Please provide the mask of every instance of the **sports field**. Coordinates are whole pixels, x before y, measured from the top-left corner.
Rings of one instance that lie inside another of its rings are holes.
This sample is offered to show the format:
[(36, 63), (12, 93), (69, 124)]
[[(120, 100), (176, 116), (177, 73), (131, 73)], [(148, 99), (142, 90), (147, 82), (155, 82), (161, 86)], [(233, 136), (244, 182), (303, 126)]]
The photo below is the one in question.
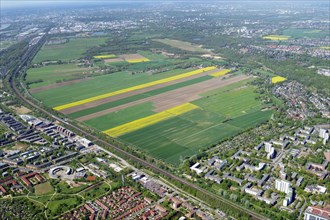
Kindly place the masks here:
[(75, 59), (79, 59), (87, 49), (91, 48), (91, 47), (100, 45), (104, 44), (107, 38), (99, 37), (93, 37), (89, 38), (77, 38), (71, 39), (66, 43), (54, 45), (44, 45), (35, 58), (34, 57), (33, 63), (37, 63), (50, 60), (51, 61), (58, 60), (65, 61), (69, 61)]
[(47, 194), (55, 192), (54, 191), (53, 187), (51, 186), (49, 182), (44, 182), (46, 183), (42, 183), (34, 186), (36, 196), (37, 195), (42, 195)]

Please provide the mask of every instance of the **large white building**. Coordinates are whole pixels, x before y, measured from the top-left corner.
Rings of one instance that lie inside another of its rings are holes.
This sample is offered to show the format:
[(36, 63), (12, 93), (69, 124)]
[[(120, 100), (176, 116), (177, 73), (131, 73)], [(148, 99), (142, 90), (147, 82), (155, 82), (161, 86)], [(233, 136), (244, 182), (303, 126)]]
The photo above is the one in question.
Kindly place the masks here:
[(264, 142), (265, 148), (265, 150), (268, 154), (270, 152), (272, 147), (272, 143), (266, 142)]
[(288, 193), (283, 201), (283, 206), (289, 206), (294, 200), (294, 196), (292, 188), (290, 188), (289, 193)]
[(289, 193), (291, 189), (290, 185), (291, 185), (289, 181), (277, 179), (275, 181), (275, 188), (280, 191), (283, 192), (285, 192), (287, 194)]
[(324, 138), (325, 138), (326, 134), (328, 133), (327, 129), (323, 129), (321, 128), (319, 133), (319, 137)]

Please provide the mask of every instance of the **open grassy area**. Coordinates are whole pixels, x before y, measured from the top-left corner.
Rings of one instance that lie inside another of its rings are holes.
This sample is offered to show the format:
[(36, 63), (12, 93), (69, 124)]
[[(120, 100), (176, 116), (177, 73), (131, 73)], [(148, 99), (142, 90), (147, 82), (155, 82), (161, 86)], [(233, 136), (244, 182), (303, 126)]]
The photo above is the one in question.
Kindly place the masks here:
[(34, 57), (33, 63), (38, 63), (44, 61), (51, 60), (51, 61), (55, 60), (68, 61), (80, 58), (84, 52), (91, 47), (99, 45), (104, 44), (107, 38), (101, 37), (93, 37), (89, 38), (80, 38), (70, 39), (67, 43), (55, 45), (44, 45), (35, 58)]
[(78, 196), (56, 196), (49, 202), (48, 207), (48, 214), (52, 215), (50, 216), (55, 216), (65, 212), (73, 208), (78, 206), (82, 202), (80, 198), (78, 200)]
[(155, 39), (153, 40), (173, 47), (192, 52), (206, 53), (210, 53), (210, 51), (201, 47), (200, 45), (192, 44), (193, 43), (178, 40), (170, 39), (167, 38), (163, 39)]
[(34, 88), (51, 84), (59, 83), (60, 82), (70, 80), (83, 78), (85, 76), (89, 75), (93, 68), (81, 68), (79, 67), (75, 64), (64, 64), (60, 65), (51, 65), (43, 67), (37, 68), (32, 68), (27, 71), (26, 81), (30, 88)]
[(282, 32), (284, 36), (285, 35), (288, 35), (294, 38), (302, 38), (306, 37), (311, 38), (324, 38), (329, 35), (329, 31), (327, 30), (322, 30), (308, 29), (292, 28), (288, 28), (290, 29), (286, 29)]
[(146, 73), (132, 75), (126, 72), (120, 72), (94, 77), (87, 81), (83, 81), (75, 84), (47, 90), (33, 94), (36, 98), (42, 101), (46, 105), (52, 107), (76, 101), (107, 93), (137, 85), (150, 82), (168, 77), (174, 76), (178, 74), (191, 71), (187, 69), (177, 69), (154, 75), (150, 75)]
[(48, 182), (44, 182), (46, 183), (42, 183), (34, 186), (35, 192), (36, 195), (40, 195), (52, 193), (54, 192), (54, 190), (50, 183)]
[(81, 186), (73, 187), (69, 186), (66, 182), (62, 181), (57, 185), (58, 187), (58, 192), (64, 194), (73, 194), (77, 193), (81, 191), (89, 186), (89, 184), (82, 184)]
[(16, 41), (2, 40), (0, 42), (0, 50), (6, 49), (7, 48), (16, 43)]
[(112, 191), (117, 184), (118, 183), (111, 183), (110, 187), (107, 183), (103, 182), (102, 184), (96, 187), (79, 193), (79, 195), (80, 195), (87, 199), (93, 199), (100, 196), (104, 194)]

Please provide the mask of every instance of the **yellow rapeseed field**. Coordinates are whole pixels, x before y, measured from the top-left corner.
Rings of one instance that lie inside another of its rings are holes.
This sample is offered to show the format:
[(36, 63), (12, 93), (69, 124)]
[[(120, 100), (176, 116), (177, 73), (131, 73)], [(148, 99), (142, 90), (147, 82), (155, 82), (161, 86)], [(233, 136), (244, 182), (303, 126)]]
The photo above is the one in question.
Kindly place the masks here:
[(117, 137), (130, 132), (135, 131), (148, 126), (151, 125), (155, 124), (159, 122), (176, 116), (198, 108), (199, 107), (190, 103), (186, 103), (181, 105), (180, 105), (161, 112), (155, 114), (150, 116), (135, 120), (131, 122), (103, 131), (106, 134), (113, 137)]
[(113, 96), (141, 89), (157, 85), (184, 78), (198, 74), (215, 69), (216, 68), (215, 66), (211, 66), (211, 67), (202, 68), (200, 69), (181, 74), (163, 79), (158, 80), (151, 82), (135, 86), (123, 89), (108, 93), (96, 96), (78, 101), (58, 106), (53, 108), (54, 110), (61, 111), (61, 110), (81, 105), (94, 101)]
[(275, 84), (286, 80), (288, 79), (280, 76), (275, 76), (277, 77), (272, 77), (272, 83)]
[(113, 54), (109, 54), (107, 55), (101, 55), (93, 56), (93, 58), (98, 59), (105, 59), (114, 58), (117, 56)]
[(209, 75), (216, 77), (222, 76), (232, 71), (229, 69), (223, 69), (215, 73)]
[(267, 35), (269, 36), (264, 36), (263, 39), (274, 40), (279, 40), (277, 41), (283, 40), (287, 40), (291, 37), (290, 36), (280, 35)]
[(319, 48), (322, 48), (320, 49), (330, 50), (330, 46), (323, 46)]
[(130, 59), (126, 60), (127, 62), (132, 63), (146, 62), (151, 61), (147, 58), (142, 58), (138, 59)]

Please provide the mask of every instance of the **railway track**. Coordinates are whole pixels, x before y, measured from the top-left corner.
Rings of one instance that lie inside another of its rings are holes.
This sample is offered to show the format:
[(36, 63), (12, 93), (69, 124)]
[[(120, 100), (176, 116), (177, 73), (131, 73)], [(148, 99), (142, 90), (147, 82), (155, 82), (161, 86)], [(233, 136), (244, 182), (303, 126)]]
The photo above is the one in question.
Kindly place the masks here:
[(16, 86), (15, 81), (15, 77), (18, 77), (19, 71), (24, 68), (27, 63), (29, 59), (29, 56), (24, 56), (24, 59), (19, 66), (18, 66), (10, 73), (9, 80), (10, 86), (15, 95), (19, 98), (24, 102), (29, 105), (52, 118), (64, 124), (68, 127), (74, 130), (78, 131), (82, 134), (87, 138), (93, 140), (106, 146), (114, 150), (128, 158), (136, 162), (145, 167), (150, 168), (153, 172), (161, 174), (184, 185), (188, 186), (206, 195), (227, 205), (237, 209), (249, 215), (251, 219), (265, 220), (269, 218), (267, 218), (244, 207), (238, 205), (211, 192), (196, 185), (190, 182), (171, 173), (160, 168), (153, 164), (143, 160), (138, 157), (127, 152), (122, 149), (99, 138), (89, 133), (77, 126), (69, 123), (66, 121), (54, 115), (50, 112), (28, 99), (20, 92)]

